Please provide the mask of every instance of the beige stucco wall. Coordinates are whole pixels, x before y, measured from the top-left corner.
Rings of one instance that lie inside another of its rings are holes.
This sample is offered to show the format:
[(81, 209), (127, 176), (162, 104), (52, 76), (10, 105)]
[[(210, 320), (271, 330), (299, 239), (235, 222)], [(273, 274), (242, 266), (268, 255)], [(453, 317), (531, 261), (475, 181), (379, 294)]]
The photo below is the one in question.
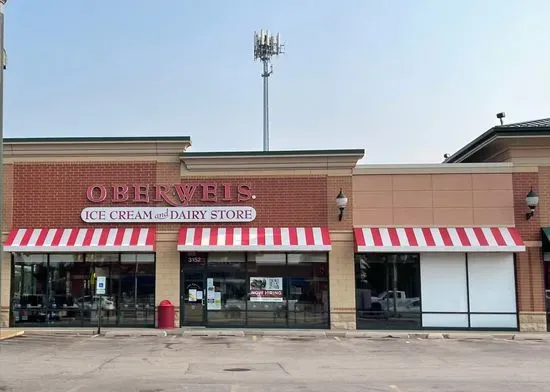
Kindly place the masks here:
[(355, 319), (356, 319), (354, 259), (354, 240), (352, 231), (331, 231), (332, 249), (329, 255), (329, 270), (331, 329), (356, 329)]
[(177, 232), (157, 232), (156, 253), (156, 271), (155, 294), (156, 306), (163, 300), (167, 299), (173, 304), (176, 309), (175, 316), (175, 326), (179, 327), (180, 323), (179, 314), (180, 299), (179, 295), (180, 291), (180, 255), (177, 249)]
[(489, 225), (503, 226), (514, 224), (514, 211), (512, 177), (512, 173), (457, 173), (431, 174), (357, 174), (353, 176), (353, 222), (355, 226), (369, 226), (376, 225), (385, 226), (408, 225), (450, 226)]

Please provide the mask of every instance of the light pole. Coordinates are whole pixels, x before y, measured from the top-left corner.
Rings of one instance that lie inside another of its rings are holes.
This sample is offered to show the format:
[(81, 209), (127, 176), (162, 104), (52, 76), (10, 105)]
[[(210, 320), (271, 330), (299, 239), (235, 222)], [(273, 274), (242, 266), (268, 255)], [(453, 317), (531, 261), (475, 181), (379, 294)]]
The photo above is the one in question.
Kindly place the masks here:
[(5, 66), (4, 35), (4, 7), (7, 0), (0, 0), (0, 54), (1, 58), (0, 71), (0, 328), (4, 326), (3, 314), (2, 278), (2, 272), (4, 263), (3, 252), (4, 210), (3, 206), (4, 200), (4, 189), (3, 146), (3, 73)]
[(265, 30), (254, 33), (254, 60), (260, 59), (263, 63), (263, 71), (262, 75), (263, 81), (263, 151), (269, 151), (269, 119), (268, 96), (268, 79), (272, 72), (271, 58), (283, 53), (283, 49), (284, 45), (281, 42), (279, 33), (275, 36), (271, 35), (269, 31)]

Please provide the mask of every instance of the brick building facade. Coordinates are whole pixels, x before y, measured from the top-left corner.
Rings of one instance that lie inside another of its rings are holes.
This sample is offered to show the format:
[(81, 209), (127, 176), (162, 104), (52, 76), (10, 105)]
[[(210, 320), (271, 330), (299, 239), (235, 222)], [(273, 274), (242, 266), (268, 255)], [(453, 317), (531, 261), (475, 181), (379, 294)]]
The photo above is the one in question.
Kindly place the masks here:
[[(541, 227), (550, 226), (550, 169), (539, 164), (480, 160), (450, 162), (438, 165), (358, 165), (362, 150), (189, 153), (190, 139), (184, 138), (16, 139), (6, 140), (5, 155), (2, 285), (1, 289), (2, 325), (91, 326), (101, 312), (108, 326), (158, 326), (157, 308), (161, 300), (169, 300), (175, 308), (174, 325), (356, 329), (360, 328), (433, 328), (539, 330), (546, 328), (545, 285)], [(542, 198), (536, 214), (526, 221), (525, 193), (533, 186)], [(107, 291), (102, 306), (97, 302), (96, 277), (106, 277)], [(341, 214), (335, 200), (340, 191), (348, 200)], [(225, 222), (213, 217), (213, 211), (229, 211)]]

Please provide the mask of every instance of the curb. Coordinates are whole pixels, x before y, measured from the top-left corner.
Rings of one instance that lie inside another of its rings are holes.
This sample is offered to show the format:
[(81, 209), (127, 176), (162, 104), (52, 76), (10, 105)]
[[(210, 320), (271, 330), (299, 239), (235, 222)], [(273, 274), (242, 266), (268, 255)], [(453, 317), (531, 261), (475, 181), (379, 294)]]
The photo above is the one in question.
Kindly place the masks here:
[[(101, 336), (108, 337), (161, 337), (174, 336), (190, 338), (195, 337), (221, 338), (226, 337), (264, 337), (298, 339), (332, 338), (385, 340), (400, 339), (435, 340), (465, 340), (469, 341), (482, 340), (490, 340), (545, 341), (550, 342), (550, 333), (544, 332), (511, 332), (439, 331), (430, 332), (426, 331), (383, 331), (353, 330), (303, 330), (293, 329), (289, 330), (273, 329), (212, 329), (202, 328), (182, 329), (178, 328), (170, 329), (139, 329), (109, 328), (101, 331)], [(14, 331), (1, 339), (24, 335), (48, 335), (97, 336), (95, 328), (69, 329), (58, 328), (54, 329), (42, 328), (31, 328), (24, 331)]]
[(0, 341), (6, 340), (9, 339), (20, 336), (24, 335), (25, 331), (19, 331), (11, 333), (1, 336), (0, 337)]

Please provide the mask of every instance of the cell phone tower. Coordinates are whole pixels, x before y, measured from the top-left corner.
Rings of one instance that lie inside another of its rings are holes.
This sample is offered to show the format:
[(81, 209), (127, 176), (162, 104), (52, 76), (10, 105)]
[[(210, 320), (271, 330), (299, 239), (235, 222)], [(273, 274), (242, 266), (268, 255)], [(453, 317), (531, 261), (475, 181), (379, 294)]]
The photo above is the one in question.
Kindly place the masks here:
[(269, 116), (268, 93), (268, 77), (272, 74), (273, 70), (271, 62), (272, 57), (283, 53), (284, 46), (281, 41), (280, 34), (273, 35), (267, 30), (260, 30), (260, 32), (254, 32), (254, 61), (259, 59), (263, 64), (263, 71), (262, 75), (263, 81), (263, 151), (269, 151)]

